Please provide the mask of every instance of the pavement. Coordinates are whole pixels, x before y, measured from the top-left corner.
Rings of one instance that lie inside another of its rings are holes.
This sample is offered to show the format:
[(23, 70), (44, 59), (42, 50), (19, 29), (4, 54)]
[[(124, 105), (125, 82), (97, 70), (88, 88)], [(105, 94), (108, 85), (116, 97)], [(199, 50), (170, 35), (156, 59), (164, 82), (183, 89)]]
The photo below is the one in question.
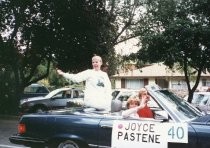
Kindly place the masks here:
[(0, 119), (13, 120), (17, 120), (21, 117), (20, 116), (10, 115), (1, 115), (0, 113)]

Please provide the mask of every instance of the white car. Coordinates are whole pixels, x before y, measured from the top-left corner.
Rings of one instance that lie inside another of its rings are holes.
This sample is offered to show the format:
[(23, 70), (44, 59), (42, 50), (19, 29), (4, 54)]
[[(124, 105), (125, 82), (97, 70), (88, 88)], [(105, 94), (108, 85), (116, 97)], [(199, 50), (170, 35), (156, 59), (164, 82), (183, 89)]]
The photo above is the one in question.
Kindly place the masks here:
[(122, 104), (122, 109), (126, 109), (126, 104), (129, 97), (133, 95), (138, 95), (139, 90), (130, 89), (126, 89), (122, 88), (123, 89), (114, 89), (112, 93), (112, 98), (113, 96), (112, 100), (116, 100), (114, 101), (119, 100)]
[[(193, 98), (191, 104), (200, 110), (206, 113), (210, 113), (210, 92), (194, 92)], [(183, 99), (187, 100), (188, 96), (187, 96)]]
[(69, 104), (73, 104), (77, 103), (83, 105), (84, 99), (84, 94), (83, 90), (79, 89), (64, 87), (66, 88), (62, 88), (56, 89), (50, 92), (48, 95), (44, 96), (35, 97), (23, 99), (20, 102), (20, 106), (19, 106), (21, 114), (22, 113), (27, 113), (42, 112), (55, 109), (61, 109), (69, 106), (67, 105)]
[[(124, 110), (128, 108), (126, 106), (128, 98), (132, 96), (133, 95), (137, 95), (139, 94), (139, 90), (132, 89), (128, 89), (122, 88), (120, 89), (113, 89), (112, 95), (113, 97), (112, 102), (112, 106), (116, 106), (116, 102), (117, 103), (120, 105), (122, 105), (122, 109)], [(154, 104), (157, 104), (152, 100), (154, 99), (148, 101), (148, 106), (154, 108), (158, 107)], [(115, 110), (114, 108), (113, 110)]]

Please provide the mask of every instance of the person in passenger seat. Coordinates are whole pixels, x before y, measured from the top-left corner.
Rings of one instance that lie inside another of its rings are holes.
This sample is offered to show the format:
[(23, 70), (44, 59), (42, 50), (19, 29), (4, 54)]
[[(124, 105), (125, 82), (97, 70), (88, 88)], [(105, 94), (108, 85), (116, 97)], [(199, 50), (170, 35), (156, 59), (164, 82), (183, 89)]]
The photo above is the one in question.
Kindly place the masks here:
[(138, 117), (149, 118), (153, 118), (153, 113), (151, 109), (147, 106), (147, 103), (150, 97), (147, 93), (147, 90), (145, 88), (141, 88), (143, 89), (140, 89), (139, 94), (138, 96), (131, 96), (127, 101), (127, 107), (128, 109), (122, 112), (122, 115), (124, 118), (129, 117), (140, 118)]
[(137, 112), (139, 116), (139, 117), (150, 118), (154, 118), (154, 114), (151, 109), (147, 106), (147, 103), (150, 99), (150, 97), (146, 89), (145, 88), (141, 88), (139, 92), (139, 97), (142, 103), (143, 101), (144, 105), (144, 108), (143, 108)]

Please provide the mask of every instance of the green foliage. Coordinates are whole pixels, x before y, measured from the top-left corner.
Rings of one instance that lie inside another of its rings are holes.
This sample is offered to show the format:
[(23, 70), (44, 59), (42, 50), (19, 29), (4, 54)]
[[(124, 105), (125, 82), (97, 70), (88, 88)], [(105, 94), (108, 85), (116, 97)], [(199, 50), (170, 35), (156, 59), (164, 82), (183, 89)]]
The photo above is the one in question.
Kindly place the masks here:
[[(157, 62), (162, 62), (171, 68), (178, 63), (180, 67), (184, 70), (189, 92), (194, 92), (196, 89), (200, 79), (201, 72), (204, 72), (209, 69), (210, 65), (210, 40), (207, 38), (210, 34), (210, 23), (209, 8), (210, 4), (208, 0), (201, 1), (197, 0), (169, 0), (162, 0), (154, 1), (148, 0), (146, 5), (147, 11), (147, 15), (145, 15), (145, 23), (148, 24), (139, 31), (144, 33), (140, 38), (142, 42), (142, 47), (138, 54), (138, 59), (143, 61), (152, 63)], [(191, 76), (196, 74), (197, 78), (195, 84), (192, 90), (189, 84)]]
[(7, 67), (0, 65), (0, 91), (0, 114), (16, 114), (17, 112), (17, 98), (16, 98), (14, 90), (15, 90), (14, 85), (15, 87), (14, 79), (14, 75), (11, 74), (11, 67), (7, 66)]
[(103, 43), (110, 37), (109, 30), (111, 27), (111, 25), (107, 18), (107, 13), (104, 7), (103, 2), (99, 0), (95, 1), (74, 0), (72, 1), (66, 1), (66, 3), (60, 3), (59, 1), (55, 1), (55, 4), (53, 8), (54, 12), (54, 20), (53, 22), (57, 33), (56, 34), (57, 42), (55, 46), (56, 54), (54, 55), (56, 62), (57, 60), (58, 67), (66, 71), (77, 72), (91, 67), (91, 58), (94, 54), (98, 54), (103, 57), (107, 55), (109, 50), (108, 45)]
[[(93, 1), (75, 0), (64, 0), (60, 1), (56, 0), (34, 0), (30, 1), (26, 0), (8, 0), (6, 1), (0, 1), (0, 65), (10, 67), (9, 74), (14, 77), (8, 81), (14, 82), (15, 95), (17, 100), (25, 87), (30, 84), (46, 78), (48, 76), (50, 69), (50, 65), (52, 62), (57, 64), (57, 67), (61, 68), (66, 71), (77, 72), (91, 67), (91, 58), (94, 53), (101, 55), (105, 59), (110, 52), (109, 49), (113, 49), (109, 40), (115, 31), (110, 21), (104, 5), (104, 1), (98, 0)], [(50, 83), (57, 85), (62, 85), (66, 81), (57, 79), (58, 81), (50, 79)], [(54, 78), (56, 76), (49, 76)]]

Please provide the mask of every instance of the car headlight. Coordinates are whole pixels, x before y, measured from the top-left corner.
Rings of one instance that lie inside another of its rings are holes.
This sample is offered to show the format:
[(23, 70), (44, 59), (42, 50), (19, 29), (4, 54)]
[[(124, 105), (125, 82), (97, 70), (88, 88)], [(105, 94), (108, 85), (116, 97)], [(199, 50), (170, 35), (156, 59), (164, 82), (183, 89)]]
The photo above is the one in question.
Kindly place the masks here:
[(24, 100), (20, 100), (20, 105), (24, 104), (24, 103), (28, 102), (28, 99), (22, 99)]

